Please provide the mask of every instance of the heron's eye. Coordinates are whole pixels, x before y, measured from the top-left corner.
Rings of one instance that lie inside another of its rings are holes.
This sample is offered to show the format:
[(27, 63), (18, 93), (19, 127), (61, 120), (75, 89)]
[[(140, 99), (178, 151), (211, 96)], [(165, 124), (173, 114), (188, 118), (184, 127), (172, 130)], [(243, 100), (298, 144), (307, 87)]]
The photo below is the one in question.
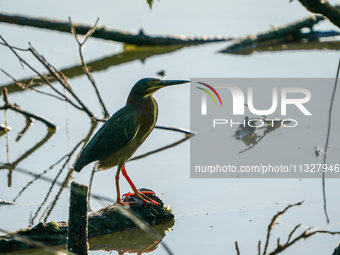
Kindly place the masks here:
[(148, 85), (149, 83), (149, 86), (153, 86), (157, 84), (157, 82), (153, 81), (149, 81)]

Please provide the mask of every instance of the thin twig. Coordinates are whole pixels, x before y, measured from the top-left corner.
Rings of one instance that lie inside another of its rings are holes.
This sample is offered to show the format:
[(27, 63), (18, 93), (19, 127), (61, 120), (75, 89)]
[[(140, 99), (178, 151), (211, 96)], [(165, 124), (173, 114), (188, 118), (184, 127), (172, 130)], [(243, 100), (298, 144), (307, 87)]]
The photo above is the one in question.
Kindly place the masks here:
[(26, 124), (24, 128), (23, 127), (22, 131), (19, 132), (15, 141), (18, 142), (26, 132), (33, 123), (34, 123), (35, 119), (25, 116), (26, 120)]
[(32, 90), (38, 93), (44, 94), (45, 95), (50, 96), (62, 101), (65, 101), (65, 98), (59, 97), (58, 96), (47, 92), (41, 91), (32, 87), (30, 87), (23, 83), (19, 81), (18, 81), (13, 77), (5, 71), (4, 70), (0, 68), (1, 71), (10, 78), (11, 78), (13, 82), (23, 89), (27, 89)]
[[(328, 126), (326, 142), (324, 152), (323, 164), (325, 165), (326, 163), (326, 159), (328, 144), (330, 135), (331, 123), (331, 119), (332, 113), (333, 103), (335, 96), (336, 89), (339, 76), (340, 66), (340, 60), (339, 60), (334, 87), (330, 104), (329, 113)], [(322, 179), (323, 198), (324, 204), (324, 210), (327, 222), (328, 223), (329, 223), (329, 219), (327, 211), (326, 197), (325, 184), (325, 173), (323, 170)]]
[(328, 234), (335, 235), (340, 235), (340, 232), (336, 232), (321, 230), (317, 230), (309, 232), (312, 228), (309, 228), (289, 243), (288, 242), (284, 244), (277, 246), (277, 248), (272, 252), (267, 255), (275, 255), (282, 252), (283, 251), (292, 245), (299, 240), (308, 238), (318, 233)]
[[(282, 215), (290, 208), (294, 206), (300, 205), (304, 202), (303, 201), (301, 202), (287, 206), (283, 211), (279, 212), (272, 218), (271, 222), (268, 227), (267, 237), (263, 255), (275, 255), (280, 253), (288, 248), (298, 241), (302, 239), (305, 239), (318, 233), (336, 235), (340, 235), (340, 231), (333, 231), (335, 232), (324, 230), (312, 230), (313, 228), (311, 227), (306, 230), (301, 234), (291, 241), (292, 236), (295, 232), (301, 225), (301, 224), (297, 225), (291, 232), (288, 237), (287, 242), (283, 244), (280, 244), (280, 238), (277, 239), (277, 245), (274, 251), (271, 252), (267, 254), (267, 249), (269, 241), (270, 233), (278, 217)], [(258, 255), (262, 254), (261, 253), (261, 241), (259, 241), (258, 244)], [(237, 254), (240, 254), (239, 251), (238, 247), (237, 242), (235, 242), (236, 250), (237, 250)]]
[(28, 63), (18, 55), (15, 51), (16, 50), (26, 51), (30, 51), (32, 52), (30, 48), (28, 49), (20, 49), (16, 47), (14, 47), (8, 44), (4, 38), (0, 35), (0, 38), (4, 43), (1, 44), (4, 45), (8, 47), (15, 55), (19, 60), (22, 66), (24, 64), (41, 78), (43, 81), (45, 83), (54, 91), (72, 105), (78, 109), (82, 109), (80, 107), (75, 104), (68, 98), (62, 93), (60, 92), (52, 86), (52, 84), (42, 75)]
[(89, 183), (88, 198), (88, 211), (90, 212), (92, 211), (91, 204), (91, 191), (94, 178), (95, 171), (96, 169), (96, 165), (94, 165), (92, 171)]
[(14, 197), (13, 202), (17, 202), (16, 201), (28, 187), (32, 184), (37, 180), (42, 178), (42, 176), (49, 172), (51, 170), (53, 170), (54, 166), (58, 165), (67, 155), (65, 155), (55, 163), (51, 165), (48, 169), (43, 171), (43, 172), (39, 174), (35, 174), (33, 179), (26, 184), (19, 192), (15, 198)]
[[(48, 128), (48, 131), (43, 139), (36, 144), (31, 148), (28, 150), (16, 160), (12, 163), (8, 163), (1, 165), (1, 161), (0, 164), (0, 169), (16, 170), (17, 172), (17, 165), (22, 161), (25, 159), (39, 148), (46, 142), (51, 138), (56, 131), (56, 129), (54, 129)], [(9, 162), (8, 160), (7, 162)], [(9, 172), (11, 172), (10, 170)]]
[[(42, 208), (48, 199), (59, 177), (63, 171), (65, 169), (71, 158), (71, 153), (66, 159), (64, 163), (59, 170), (56, 176), (52, 182), (50, 187), (43, 201), (39, 206), (37, 211), (35, 213), (34, 217), (32, 217), (31, 221), (31, 225), (35, 224), (34, 223), (35, 218), (37, 217), (39, 212)], [(43, 214), (42, 213), (40, 220), (40, 222), (43, 216)], [(47, 217), (45, 220), (46, 223), (47, 219)]]
[(183, 133), (189, 135), (197, 135), (198, 133), (194, 131), (188, 130), (190, 129), (180, 128), (173, 127), (161, 126), (155, 126), (156, 129), (160, 129), (173, 131)]
[(190, 136), (186, 136), (180, 140), (169, 145), (167, 145), (163, 147), (157, 149), (146, 153), (138, 156), (136, 156), (128, 160), (129, 161), (138, 160), (142, 158), (146, 157), (159, 152), (176, 146), (182, 143), (190, 138)]
[(295, 204), (287, 206), (284, 210), (279, 212), (275, 215), (274, 216), (271, 221), (269, 225), (268, 226), (267, 236), (265, 245), (263, 255), (265, 255), (266, 254), (269, 242), (270, 234), (273, 227), (277, 219), (282, 215), (290, 208), (295, 206), (299, 206), (305, 201), (302, 201)]
[(7, 90), (5, 87), (3, 90), (3, 99), (5, 103), (3, 106), (0, 106), (0, 110), (10, 109), (14, 111), (18, 112), (29, 118), (33, 118), (42, 122), (48, 127), (53, 129), (57, 129), (58, 127), (51, 121), (39, 115), (32, 113), (31, 113), (20, 108), (18, 105), (9, 103), (8, 99)]
[[(66, 177), (61, 185), (60, 189), (54, 199), (50, 204), (45, 210), (43, 214), (41, 216), (41, 220), (42, 218), (44, 222), (46, 222), (50, 214), (54, 208), (62, 192), (67, 186), (68, 183), (71, 178), (74, 171), (73, 167), (71, 170), (70, 168)], [(81, 140), (67, 156), (67, 158), (63, 166), (62, 165), (62, 170), (64, 169), (69, 162), (72, 156), (80, 146), (83, 143), (84, 147), (90, 138), (98, 122), (92, 121), (91, 125), (92, 124), (88, 134), (85, 138)], [(46, 216), (44, 218), (44, 216), (46, 212)]]
[(104, 102), (101, 97), (98, 88), (94, 79), (90, 72), (88, 67), (85, 61), (82, 53), (82, 49), (86, 42), (89, 37), (95, 32), (99, 19), (99, 17), (96, 21), (93, 27), (86, 33), (84, 41), (81, 43), (77, 35), (76, 30), (72, 23), (70, 16), (69, 18), (69, 23), (71, 30), (72, 34), (73, 34), (78, 44), (79, 48), (79, 53), (81, 60), (84, 72), (93, 86), (97, 95), (99, 101), (102, 107), (104, 115), (105, 118), (110, 116), (109, 115), (109, 114), (104, 103)]
[(61, 85), (69, 92), (78, 103), (82, 106), (82, 110), (83, 110), (87, 113), (90, 118), (95, 118), (94, 114), (90, 111), (80, 99), (73, 91), (71, 87), (64, 76), (63, 76), (61, 72), (57, 70), (48, 63), (35, 49), (31, 43), (29, 48), (31, 52), (36, 58), (41, 63), (42, 63), (44, 67), (48, 70), (53, 77), (58, 80)]
[(295, 227), (291, 232), (288, 238), (286, 243), (289, 243), (290, 240), (295, 231), (302, 225), (300, 224), (299, 224), (296, 226)]
[(239, 243), (235, 242), (235, 247), (237, 254), (238, 255), (240, 255), (239, 246), (238, 248), (238, 244)]
[[(24, 51), (29, 51), (29, 49), (25, 49), (14, 46), (10, 46), (10, 48), (15, 49), (13, 50), (23, 51), (26, 52)], [(4, 41), (3, 36), (2, 38), (0, 34), (1, 39), (5, 42), (4, 43), (0, 42), (0, 46), (1, 45), (8, 47), (10, 45), (6, 44), (8, 43)], [(20, 57), (16, 54), (19, 59)]]

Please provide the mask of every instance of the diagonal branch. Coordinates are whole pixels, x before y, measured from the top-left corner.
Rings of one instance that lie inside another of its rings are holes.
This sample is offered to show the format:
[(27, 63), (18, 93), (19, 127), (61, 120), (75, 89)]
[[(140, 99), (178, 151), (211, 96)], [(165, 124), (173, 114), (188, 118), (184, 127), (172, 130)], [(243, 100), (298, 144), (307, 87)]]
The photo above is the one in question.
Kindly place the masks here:
[(71, 21), (71, 19), (69, 16), (69, 23), (71, 30), (71, 31), (75, 38), (78, 44), (79, 48), (79, 53), (84, 73), (85, 73), (93, 86), (97, 95), (99, 101), (102, 107), (104, 115), (105, 118), (109, 117), (109, 114), (103, 101), (100, 95), (100, 93), (94, 79), (93, 78), (85, 61), (82, 53), (82, 49), (86, 42), (89, 37), (95, 32), (99, 19), (99, 17), (96, 21), (94, 26), (86, 33), (84, 41), (81, 43), (77, 35), (76, 30)]
[(28, 86), (24, 83), (20, 81), (17, 80), (5, 71), (4, 70), (0, 68), (0, 72), (1, 71), (7, 76), (12, 79), (12, 81), (16, 84), (21, 88), (25, 90), (26, 89), (32, 90), (38, 93), (44, 94), (45, 95), (50, 96), (62, 101), (65, 101), (65, 99), (56, 95), (52, 94), (47, 92), (41, 91), (33, 87)]
[(4, 38), (0, 35), (0, 38), (3, 42), (4, 43), (0, 43), (1, 44), (8, 47), (14, 54), (19, 60), (22, 66), (25, 65), (31, 70), (39, 76), (42, 80), (45, 83), (54, 91), (59, 95), (66, 101), (78, 109), (82, 109), (80, 107), (75, 104), (67, 97), (52, 86), (48, 79), (47, 79), (42, 75), (27, 62), (19, 56), (17, 52), (14, 50), (26, 51), (30, 51), (30, 49), (22, 49), (9, 45)]
[(269, 225), (268, 226), (267, 236), (265, 245), (263, 255), (265, 255), (266, 254), (269, 242), (270, 234), (273, 227), (277, 219), (282, 215), (290, 208), (295, 206), (299, 206), (305, 201), (302, 201), (295, 204), (287, 206), (284, 210), (279, 212), (275, 215), (274, 216), (271, 221)]
[[(312, 231), (312, 227), (310, 228), (309, 228), (293, 240), (284, 244), (280, 245), (277, 246), (275, 250), (268, 254), (269, 255), (275, 255), (280, 253), (298, 241), (302, 239), (306, 239), (318, 233), (336, 235), (340, 235), (340, 233), (339, 231), (335, 231), (317, 230)], [(294, 228), (293, 232), (295, 230)]]
[(239, 246), (238, 248), (238, 244), (239, 243), (235, 242), (235, 247), (237, 254), (238, 255), (240, 255)]
[(24, 110), (19, 107), (18, 105), (10, 103), (9, 102), (8, 100), (7, 89), (4, 89), (3, 91), (3, 95), (4, 105), (2, 106), (0, 106), (0, 110), (3, 110), (10, 109), (17, 112), (22, 114), (26, 117), (31, 118), (33, 118), (42, 122), (48, 127), (54, 129), (54, 130), (57, 129), (57, 126), (51, 121), (37, 114), (32, 113)]
[(96, 119), (95, 118), (94, 114), (90, 111), (80, 99), (73, 91), (71, 87), (67, 81), (65, 76), (59, 71), (47, 62), (43, 56), (38, 53), (35, 49), (31, 43), (30, 46), (29, 51), (35, 56), (37, 60), (39, 60), (42, 65), (48, 70), (53, 77), (59, 81), (59, 82), (72, 96), (82, 107), (82, 110), (86, 112), (90, 118)]
[(290, 240), (295, 231), (302, 225), (300, 224), (296, 225), (295, 227), (291, 232), (288, 237), (288, 239), (286, 243), (289, 243)]
[[(330, 102), (329, 114), (328, 121), (328, 125), (326, 141), (324, 152), (323, 164), (325, 165), (326, 163), (326, 158), (328, 146), (329, 139), (330, 135), (331, 127), (331, 121), (333, 104), (335, 96), (338, 81), (340, 69), (340, 59), (339, 61), (336, 76), (335, 82), (333, 90), (332, 95)], [(323, 170), (322, 179), (323, 198), (324, 202), (324, 210), (326, 218), (327, 223), (329, 223), (329, 219), (327, 211), (326, 197), (325, 182), (325, 173)]]

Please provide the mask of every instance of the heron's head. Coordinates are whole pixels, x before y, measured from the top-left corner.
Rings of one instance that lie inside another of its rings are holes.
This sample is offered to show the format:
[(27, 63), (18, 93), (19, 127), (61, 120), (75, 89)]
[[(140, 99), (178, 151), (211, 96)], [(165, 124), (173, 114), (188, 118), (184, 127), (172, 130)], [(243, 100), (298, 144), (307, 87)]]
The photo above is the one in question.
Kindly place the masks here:
[(181, 84), (190, 82), (191, 81), (183, 80), (162, 80), (155, 78), (143, 78), (136, 83), (131, 90), (129, 97), (131, 96), (135, 97), (139, 96), (140, 97), (146, 97), (150, 96), (158, 90), (164, 87), (170, 86), (173, 85)]

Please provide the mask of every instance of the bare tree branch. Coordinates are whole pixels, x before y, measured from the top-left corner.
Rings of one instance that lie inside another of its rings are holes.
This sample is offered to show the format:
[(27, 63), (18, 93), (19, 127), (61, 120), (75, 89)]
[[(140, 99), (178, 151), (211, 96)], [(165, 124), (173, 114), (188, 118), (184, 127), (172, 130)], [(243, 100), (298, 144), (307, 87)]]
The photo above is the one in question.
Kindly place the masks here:
[(12, 79), (13, 82), (23, 89), (24, 89), (32, 90), (38, 93), (44, 94), (45, 95), (50, 96), (62, 101), (65, 101), (65, 99), (57, 96), (53, 94), (42, 91), (39, 90), (32, 87), (27, 86), (27, 85), (22, 82), (18, 81), (13, 77), (5, 71), (4, 70), (0, 68), (1, 71), (7, 76)]
[(82, 50), (82, 49), (86, 42), (89, 37), (95, 32), (99, 19), (99, 17), (96, 21), (93, 27), (86, 33), (84, 41), (81, 43), (77, 35), (76, 30), (71, 21), (71, 19), (69, 16), (69, 22), (72, 34), (73, 34), (78, 44), (79, 48), (79, 53), (81, 60), (83, 68), (84, 73), (85, 73), (93, 86), (97, 95), (99, 101), (102, 107), (104, 115), (104, 118), (110, 117), (103, 100), (100, 95), (100, 93), (96, 84), (83, 57)]
[(284, 210), (279, 212), (275, 215), (274, 216), (271, 221), (269, 225), (268, 226), (267, 236), (265, 245), (263, 255), (265, 255), (266, 254), (269, 242), (270, 234), (272, 229), (275, 224), (276, 220), (282, 215), (290, 208), (295, 206), (299, 206), (305, 201), (302, 201), (295, 204), (287, 206)]
[[(289, 208), (300, 205), (304, 202), (303, 201), (298, 203), (292, 205), (288, 205), (283, 211), (281, 211), (274, 215), (268, 227), (266, 242), (265, 247), (263, 253), (263, 255), (275, 255), (280, 253), (297, 242), (298, 241), (302, 239), (305, 239), (318, 233), (336, 235), (340, 235), (340, 231), (315, 230), (314, 231), (312, 226), (306, 230), (298, 236), (291, 241), (293, 235), (296, 231), (301, 225), (301, 223), (294, 227), (294, 228), (290, 233), (286, 242), (287, 243), (280, 244), (280, 238), (277, 239), (277, 243), (276, 248), (272, 252), (268, 253), (267, 252), (268, 245), (271, 231), (275, 225), (278, 218), (279, 217), (285, 213)], [(261, 253), (261, 241), (259, 241), (258, 244), (258, 255), (262, 254)], [(235, 242), (236, 250), (237, 250), (237, 254), (240, 254), (237, 242)]]
[(318, 233), (328, 234), (335, 235), (340, 235), (340, 232), (334, 232), (330, 231), (320, 230), (311, 231), (312, 228), (308, 228), (307, 230), (290, 242), (280, 245), (278, 244), (277, 248), (272, 252), (267, 255), (275, 255), (282, 252), (283, 251), (292, 245), (299, 240), (308, 238)]
[(323, 1), (317, 0), (298, 0), (307, 10), (313, 13), (317, 14), (321, 14), (327, 18), (336, 26), (340, 28), (340, 14), (339, 9), (338, 11), (339, 6), (333, 6), (326, 0), (321, 0)]
[(238, 255), (240, 255), (239, 246), (238, 248), (238, 244), (239, 243), (235, 242), (235, 247), (237, 254)]
[(39, 76), (43, 81), (46, 84), (54, 91), (59, 95), (64, 98), (64, 100), (68, 102), (75, 107), (79, 109), (81, 109), (80, 107), (75, 104), (68, 98), (62, 93), (55, 89), (49, 81), (35, 69), (32, 66), (19, 56), (15, 50), (27, 51), (31, 51), (29, 47), (29, 49), (22, 49), (15, 47), (12, 46), (7, 43), (4, 38), (0, 35), (0, 38), (4, 43), (1, 44), (4, 45), (8, 47), (15, 55), (19, 60), (22, 66), (23, 64), (25, 65), (31, 70)]
[(302, 225), (300, 224), (299, 224), (296, 226), (295, 227), (291, 232), (288, 238), (286, 243), (289, 243), (290, 240), (295, 231)]
[(73, 91), (66, 78), (63, 74), (47, 62), (44, 57), (39, 54), (35, 49), (31, 43), (29, 49), (32, 53), (50, 73), (54, 78), (58, 80), (61, 85), (67, 90), (78, 103), (82, 106), (82, 110), (86, 112), (90, 118), (96, 119), (95, 118), (94, 114), (90, 111), (80, 99)]
[(3, 90), (3, 95), (4, 105), (2, 106), (0, 106), (0, 110), (10, 109), (19, 113), (20, 113), (29, 118), (33, 118), (42, 122), (48, 127), (53, 129), (57, 129), (57, 126), (51, 121), (39, 115), (32, 113), (31, 113), (20, 108), (18, 105), (9, 103), (6, 89)]
[[(326, 162), (326, 158), (328, 146), (329, 139), (330, 135), (331, 125), (332, 109), (336, 91), (338, 81), (340, 69), (340, 59), (339, 61), (334, 86), (330, 103), (329, 113), (328, 122), (328, 126), (327, 133), (326, 142), (324, 150), (324, 154), (323, 163), (325, 166)], [(329, 219), (327, 211), (326, 197), (325, 182), (325, 173), (323, 170), (322, 179), (323, 198), (324, 204), (324, 210), (327, 222), (328, 223), (329, 223)]]

